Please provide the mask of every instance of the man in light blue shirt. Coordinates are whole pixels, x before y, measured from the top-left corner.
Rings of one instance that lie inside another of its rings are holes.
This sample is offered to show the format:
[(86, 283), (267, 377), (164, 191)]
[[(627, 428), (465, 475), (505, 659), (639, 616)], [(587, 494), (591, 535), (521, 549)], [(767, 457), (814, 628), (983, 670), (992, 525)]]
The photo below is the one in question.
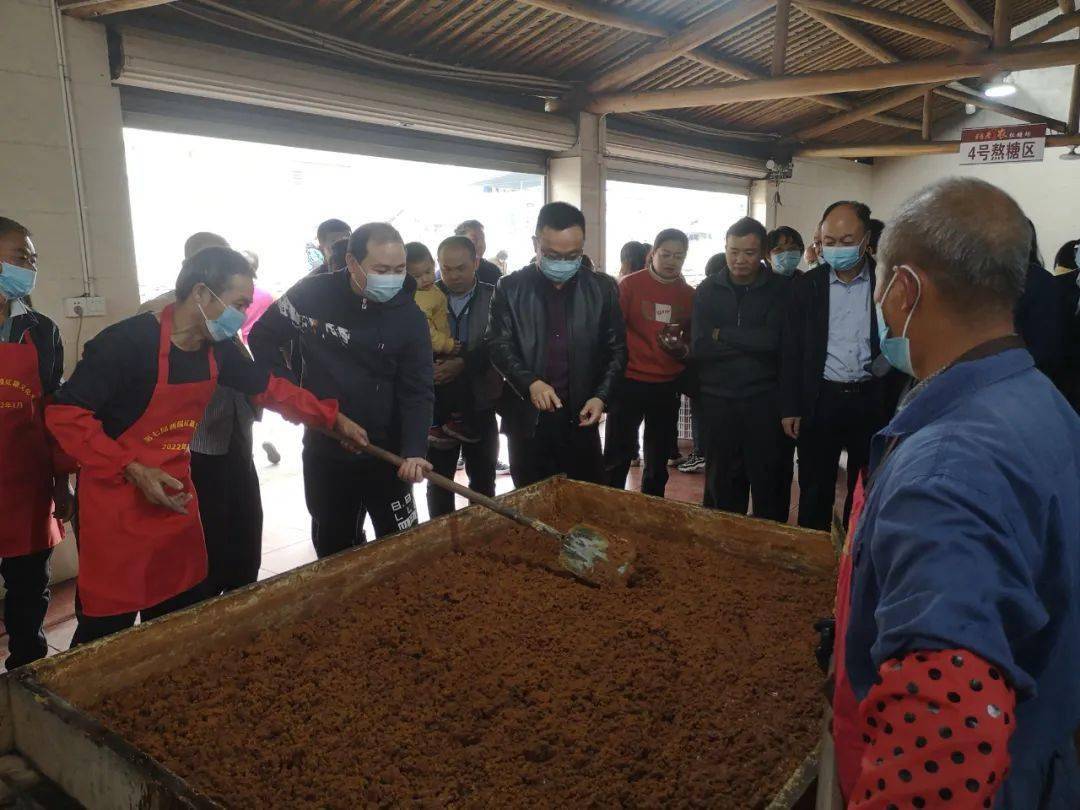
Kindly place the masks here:
[(781, 377), (782, 425), (787, 436), (798, 441), (800, 498), (799, 525), (810, 528), (827, 529), (831, 522), (841, 453), (847, 451), (848, 493), (843, 515), (846, 522), (850, 512), (851, 496), (858, 471), (867, 464), (871, 436), (888, 421), (888, 387), (870, 373), (871, 366), (879, 351), (876, 317), (873, 304), (875, 263), (868, 253), (871, 210), (863, 203), (842, 200), (826, 208), (820, 227), (822, 264), (794, 279), (785, 334)]

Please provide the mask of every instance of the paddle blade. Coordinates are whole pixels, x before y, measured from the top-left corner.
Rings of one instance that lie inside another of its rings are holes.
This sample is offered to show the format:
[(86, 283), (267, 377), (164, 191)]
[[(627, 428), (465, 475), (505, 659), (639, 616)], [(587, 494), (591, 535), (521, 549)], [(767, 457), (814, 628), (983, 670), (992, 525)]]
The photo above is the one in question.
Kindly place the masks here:
[(619, 537), (607, 538), (594, 528), (583, 525), (573, 527), (564, 537), (559, 558), (561, 566), (579, 579), (595, 585), (625, 587), (634, 570), (637, 553), (636, 547), (626, 539)]

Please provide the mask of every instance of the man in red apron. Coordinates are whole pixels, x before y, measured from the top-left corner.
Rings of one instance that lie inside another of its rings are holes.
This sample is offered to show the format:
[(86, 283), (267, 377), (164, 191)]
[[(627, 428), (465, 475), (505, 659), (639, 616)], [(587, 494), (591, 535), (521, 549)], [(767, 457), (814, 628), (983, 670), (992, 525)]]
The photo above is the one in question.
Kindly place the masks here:
[(48, 648), (42, 627), (49, 601), (49, 561), (53, 547), (64, 538), (62, 524), (56, 519), (70, 519), (73, 504), (67, 478), (75, 467), (47, 437), (44, 419), (45, 401), (60, 385), (63, 367), (63, 348), (57, 327), (49, 318), (32, 310), (26, 299), (35, 284), (37, 255), (28, 229), (14, 221), (0, 216), (0, 446), (4, 455), (0, 468), (0, 569), (5, 585), (4, 623), (8, 636), (9, 655), (5, 666), (10, 670), (45, 656)]
[(1080, 657), (1080, 419), (1039, 371), (1014, 329), (1012, 313), (1023, 288), (1030, 234), (1023, 212), (1007, 194), (979, 180), (952, 178), (934, 183), (901, 206), (880, 243), (877, 293), (882, 353), (894, 367), (918, 379), (888, 426), (873, 438), (866, 488), (858, 487), (838, 584), (836, 663), (833, 730), (841, 791), (849, 808), (996, 808), (1000, 810), (1074, 810), (1080, 806), (1080, 769), (1074, 737), (1080, 724), (1080, 691), (1075, 666)]
[(198, 600), (198, 586), (207, 575), (207, 556), (197, 500), (191, 481), (189, 443), (217, 384), (226, 385), (294, 421), (331, 431), (359, 446), (367, 442), (365, 431), (338, 412), (337, 401), (322, 401), (254, 363), (234, 340), (252, 298), (254, 270), (242, 255), (225, 247), (210, 247), (185, 260), (176, 284), (177, 302), (157, 316), (147, 312), (113, 325), (87, 344), (83, 358), (46, 413), (47, 423), (61, 446), (79, 462), (78, 505), (79, 575), (77, 589), (78, 626), (72, 644), (84, 643), (131, 626), (140, 612), (144, 621), (186, 606)]

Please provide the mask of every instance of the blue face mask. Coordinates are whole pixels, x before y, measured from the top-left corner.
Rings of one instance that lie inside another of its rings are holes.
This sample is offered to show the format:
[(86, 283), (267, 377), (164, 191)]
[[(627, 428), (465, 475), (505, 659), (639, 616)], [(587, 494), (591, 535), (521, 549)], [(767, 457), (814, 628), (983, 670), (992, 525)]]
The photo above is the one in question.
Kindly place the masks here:
[(838, 245), (834, 246), (823, 246), (821, 251), (823, 260), (835, 271), (840, 272), (854, 268), (862, 260), (862, 243), (857, 245), (845, 246)]
[[(210, 320), (200, 306), (200, 311), (203, 315), (212, 341), (217, 342), (224, 342), (232, 339), (239, 331), (245, 322), (246, 316), (243, 312), (233, 306), (225, 306), (224, 310), (218, 318)], [(211, 294), (224, 306), (224, 302), (210, 289)]]
[(772, 255), (772, 261), (775, 272), (781, 275), (788, 276), (793, 275), (797, 268), (801, 259), (801, 253), (796, 250), (780, 251)]
[(35, 285), (36, 279), (36, 271), (16, 266), (5, 262), (0, 264), (0, 294), (9, 301), (22, 298), (31, 293)]
[(582, 264), (582, 257), (569, 260), (554, 259), (540, 255), (540, 270), (552, 283), (565, 283), (575, 276)]
[(382, 274), (364, 272), (367, 280), (362, 290), (349, 272), (350, 281), (359, 289), (363, 297), (375, 302), (383, 303), (393, 298), (403, 287), (406, 273), (390, 273)]
[(896, 269), (880, 301), (885, 301), (892, 286), (901, 270), (909, 272), (915, 280), (917, 285), (917, 294), (915, 302), (905, 321), (902, 334), (894, 337), (889, 335), (889, 330), (884, 317), (882, 304), (876, 304), (881, 353), (894, 368), (910, 376), (915, 377), (910, 354), (910, 343), (907, 332), (912, 317), (921, 297), (921, 282), (917, 274), (905, 265)]

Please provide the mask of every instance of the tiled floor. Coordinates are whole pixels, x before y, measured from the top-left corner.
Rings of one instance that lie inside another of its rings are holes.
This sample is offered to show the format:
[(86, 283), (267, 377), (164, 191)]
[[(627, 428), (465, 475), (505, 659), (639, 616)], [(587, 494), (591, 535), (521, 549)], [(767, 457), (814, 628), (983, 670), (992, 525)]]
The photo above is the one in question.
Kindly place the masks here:
[[(264, 579), (316, 560), (310, 537), (310, 520), (304, 500), (300, 458), (300, 429), (268, 413), (263, 423), (256, 426), (256, 463), (260, 476), (265, 517), (262, 564), (258, 578)], [(46, 634), (51, 654), (67, 649), (75, 629), (74, 608), (74, 583), (70, 581), (54, 586), (46, 624)], [(692, 503), (701, 503), (704, 484), (704, 474), (683, 474), (672, 468), (666, 494), (667, 498)], [(283, 457), (277, 466), (271, 466), (260, 446), (265, 441), (273, 442)], [(429, 519), (423, 484), (414, 488), (420, 520)], [(500, 475), (496, 482), (497, 493), (502, 494), (514, 488), (509, 475)], [(640, 484), (640, 468), (632, 468), (628, 488), (637, 490)], [(798, 498), (797, 485), (793, 485), (793, 517)], [(0, 636), (0, 650), (6, 650), (6, 636)], [(467, 484), (464, 473), (459, 471), (457, 479)], [(467, 504), (460, 495), (457, 499), (459, 507)], [(500, 457), (507, 460), (505, 442)], [(838, 497), (843, 498), (842, 486), (838, 486)], [(368, 535), (373, 536), (371, 525), (367, 522)]]

